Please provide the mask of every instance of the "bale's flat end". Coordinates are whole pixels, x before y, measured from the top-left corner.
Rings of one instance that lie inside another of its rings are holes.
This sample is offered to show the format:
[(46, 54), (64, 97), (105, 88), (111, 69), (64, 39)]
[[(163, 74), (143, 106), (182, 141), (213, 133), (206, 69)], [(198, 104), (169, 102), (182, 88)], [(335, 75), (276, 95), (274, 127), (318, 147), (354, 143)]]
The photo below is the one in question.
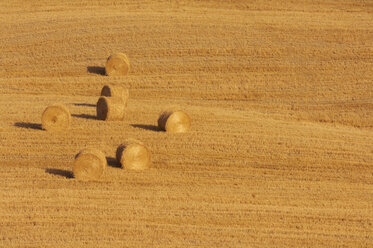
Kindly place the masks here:
[(130, 67), (129, 60), (127, 56), (125, 54), (121, 53), (115, 53), (110, 56), (107, 60), (105, 67), (105, 74), (108, 76), (124, 76), (128, 74)]
[(73, 168), (73, 174), (76, 179), (83, 181), (98, 180), (103, 174), (107, 166), (106, 156), (100, 151), (96, 149), (86, 149), (79, 152), (75, 157)]
[(59, 131), (66, 130), (70, 128), (71, 120), (71, 115), (69, 109), (62, 105), (53, 105), (48, 107), (44, 110), (44, 111), (42, 115), (42, 129), (49, 131)]
[(141, 142), (136, 140), (128, 140), (121, 144), (118, 148), (116, 153), (117, 161), (121, 164), (122, 168), (132, 170), (141, 170), (148, 169), (151, 165), (151, 153), (149, 149)]

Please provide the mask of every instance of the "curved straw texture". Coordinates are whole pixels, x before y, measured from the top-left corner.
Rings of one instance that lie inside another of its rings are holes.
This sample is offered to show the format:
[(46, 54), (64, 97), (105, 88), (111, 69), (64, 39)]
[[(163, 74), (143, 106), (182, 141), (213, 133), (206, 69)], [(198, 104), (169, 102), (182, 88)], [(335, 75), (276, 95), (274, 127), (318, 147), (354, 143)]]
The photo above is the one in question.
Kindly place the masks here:
[(101, 120), (123, 120), (125, 112), (125, 105), (122, 97), (107, 97), (101, 96), (98, 101), (96, 109), (97, 113), (97, 118)]
[(52, 105), (54, 106), (50, 106), (45, 109), (42, 115), (42, 127), (44, 130), (51, 131), (57, 131), (62, 130), (69, 129), (71, 121), (71, 115), (69, 111), (65, 106), (61, 105)]
[(102, 88), (101, 92), (101, 96), (112, 97), (122, 97), (124, 102), (125, 106), (127, 106), (127, 104), (129, 96), (129, 90), (119, 86), (107, 85), (106, 85)]
[(99, 150), (91, 148), (88, 149), (85, 149), (79, 152), (75, 157), (73, 167), (73, 171), (74, 177), (78, 179), (83, 181), (96, 180), (100, 178), (104, 172), (107, 166), (106, 156)]
[(133, 170), (143, 170), (149, 168), (151, 164), (151, 154), (148, 148), (141, 142), (133, 139), (128, 139), (117, 148), (116, 155), (117, 161), (121, 164), (122, 168)]
[(115, 53), (110, 56), (107, 60), (105, 67), (105, 72), (107, 76), (126, 76), (130, 68), (129, 60), (125, 54), (121, 53)]
[(180, 133), (187, 132), (190, 128), (191, 124), (191, 120), (189, 116), (183, 111), (164, 111), (160, 116), (158, 120), (158, 124), (159, 128), (165, 131), (173, 133)]

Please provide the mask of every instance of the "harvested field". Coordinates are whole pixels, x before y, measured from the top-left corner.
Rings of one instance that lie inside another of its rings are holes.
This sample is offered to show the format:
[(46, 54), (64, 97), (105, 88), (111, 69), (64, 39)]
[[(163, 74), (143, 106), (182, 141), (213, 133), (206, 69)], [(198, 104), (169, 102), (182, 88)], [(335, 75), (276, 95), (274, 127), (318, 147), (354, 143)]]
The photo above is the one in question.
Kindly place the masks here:
[[(291, 247), (373, 247), (373, 1), (328, 0), (272, 1), (192, 1), (107, 1), (1, 0), (0, 8), (0, 247)], [(122, 86), (130, 91), (124, 121), (101, 121), (96, 118), (96, 103), (104, 85)], [(82, 182), (72, 178), (74, 156), (85, 147), (97, 148), (107, 155), (108, 166), (99, 181)], [(136, 171), (121, 169), (115, 158), (116, 148), (128, 138), (141, 140), (151, 151), (152, 166), (148, 170)], [(68, 131), (50, 132), (42, 130), (41, 115), (46, 107), (62, 103), (71, 113), (71, 125)], [(184, 110), (192, 120), (191, 129), (186, 133), (168, 133), (159, 130), (157, 120), (162, 110), (175, 108)], [(130, 69), (126, 77), (104, 76), (107, 57), (118, 52), (126, 53), (130, 62)]]

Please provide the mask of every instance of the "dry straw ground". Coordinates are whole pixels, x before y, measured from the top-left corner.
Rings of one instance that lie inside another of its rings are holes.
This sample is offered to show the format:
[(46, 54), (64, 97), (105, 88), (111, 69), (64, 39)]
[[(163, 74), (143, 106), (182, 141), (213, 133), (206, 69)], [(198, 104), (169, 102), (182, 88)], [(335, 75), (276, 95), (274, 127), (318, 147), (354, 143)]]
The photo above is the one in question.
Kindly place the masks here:
[[(257, 1), (244, 0), (188, 1), (169, 3), (165, 1), (52, 1), (1, 0), (0, 8), (0, 246), (43, 247), (283, 247), (373, 247), (373, 6), (372, 1), (343, 0)], [(108, 122), (95, 120), (95, 105), (104, 84), (121, 85), (131, 89), (125, 120)], [(81, 182), (71, 178), (74, 155), (86, 147), (95, 147), (106, 153), (110, 165), (99, 182)], [(152, 152), (152, 168), (141, 172), (120, 169), (115, 160), (115, 149), (129, 137), (143, 141)], [(169, 134), (158, 130), (157, 119), (160, 112), (172, 105), (185, 111), (192, 117), (192, 129), (186, 134)], [(42, 111), (51, 104), (65, 104), (72, 113), (72, 125), (68, 132), (51, 133), (41, 130), (40, 120)], [(131, 61), (131, 69), (127, 78), (105, 77), (103, 68), (109, 55), (117, 51), (126, 53)]]

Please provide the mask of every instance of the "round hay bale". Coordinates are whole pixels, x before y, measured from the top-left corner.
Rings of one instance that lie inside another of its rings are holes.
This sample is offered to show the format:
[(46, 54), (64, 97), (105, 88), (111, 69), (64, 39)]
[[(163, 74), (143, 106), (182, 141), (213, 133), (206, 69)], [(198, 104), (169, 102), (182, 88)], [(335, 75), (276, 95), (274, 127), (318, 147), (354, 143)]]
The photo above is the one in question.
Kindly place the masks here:
[(127, 56), (125, 54), (121, 53), (115, 53), (110, 56), (107, 60), (105, 67), (105, 72), (107, 76), (126, 76), (130, 68), (129, 60)]
[(125, 105), (122, 97), (108, 97), (102, 96), (98, 99), (96, 111), (97, 111), (97, 118), (101, 120), (122, 120), (124, 119), (125, 111)]
[(168, 132), (175, 133), (180, 133), (187, 132), (190, 128), (191, 124), (191, 120), (189, 116), (183, 111), (164, 111), (160, 116), (158, 120), (158, 125), (160, 129)]
[(127, 106), (127, 104), (129, 96), (129, 90), (119, 86), (106, 85), (102, 88), (101, 92), (101, 96), (112, 97), (122, 97), (124, 102), (125, 106)]
[(117, 162), (121, 164), (122, 168), (133, 170), (143, 170), (149, 168), (151, 164), (151, 154), (149, 149), (141, 142), (137, 140), (130, 139), (125, 141), (125, 142), (118, 146), (116, 153)]
[(61, 105), (51, 105), (53, 106), (48, 106), (44, 111), (42, 115), (42, 127), (44, 130), (51, 131), (57, 131), (69, 129), (71, 122), (71, 115), (69, 111), (65, 106)]
[(100, 178), (104, 172), (107, 166), (107, 161), (105, 155), (99, 150), (90, 148), (80, 151), (75, 157), (73, 168), (73, 173), (74, 177), (78, 179), (83, 181), (96, 180)]

